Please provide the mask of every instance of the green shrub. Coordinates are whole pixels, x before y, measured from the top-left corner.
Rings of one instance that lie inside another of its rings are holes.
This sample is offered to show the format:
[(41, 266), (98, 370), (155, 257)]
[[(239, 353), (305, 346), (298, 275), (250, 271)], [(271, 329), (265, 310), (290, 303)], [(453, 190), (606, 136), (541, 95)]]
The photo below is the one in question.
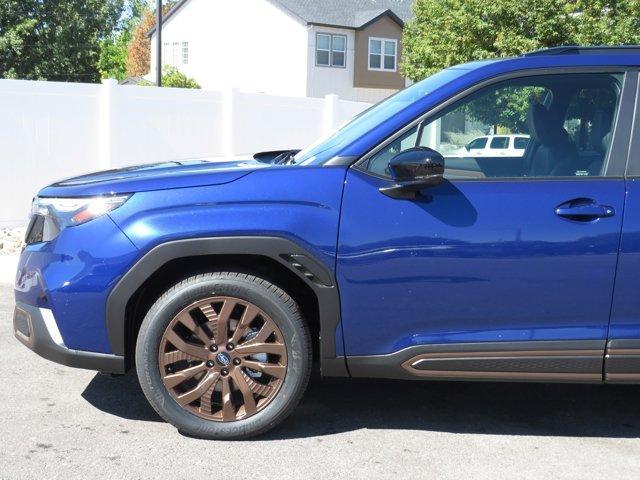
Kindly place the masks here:
[(176, 68), (167, 65), (163, 67), (162, 86), (165, 87), (176, 88), (180, 88), (201, 89), (200, 85), (193, 79), (188, 77), (182, 73)]

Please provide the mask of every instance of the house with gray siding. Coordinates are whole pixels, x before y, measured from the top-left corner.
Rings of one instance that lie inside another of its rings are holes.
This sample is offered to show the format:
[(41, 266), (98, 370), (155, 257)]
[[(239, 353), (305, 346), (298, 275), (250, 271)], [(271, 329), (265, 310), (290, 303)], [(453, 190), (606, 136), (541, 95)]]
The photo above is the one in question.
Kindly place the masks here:
[[(404, 24), (412, 15), (410, 0), (181, 0), (164, 16), (162, 36), (163, 64), (171, 65), (198, 81), (203, 88), (218, 89), (232, 88), (275, 95), (321, 97), (332, 93), (349, 100), (376, 102), (403, 88), (406, 82), (399, 70), (402, 53), (402, 32)], [(155, 69), (155, 27), (148, 33), (152, 38), (152, 73)]]

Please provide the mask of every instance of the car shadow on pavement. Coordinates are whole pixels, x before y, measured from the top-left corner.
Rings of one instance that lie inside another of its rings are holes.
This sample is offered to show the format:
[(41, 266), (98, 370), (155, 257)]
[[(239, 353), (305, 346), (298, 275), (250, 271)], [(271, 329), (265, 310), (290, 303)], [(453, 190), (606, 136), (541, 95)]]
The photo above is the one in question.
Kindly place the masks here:
[(155, 411), (147, 401), (140, 386), (134, 370), (125, 375), (112, 377), (108, 375), (98, 374), (94, 377), (81, 394), (86, 401), (98, 409), (105, 412), (125, 419), (162, 422), (163, 420)]
[[(421, 430), (442, 432), (511, 435), (632, 438), (640, 436), (640, 386), (460, 382), (410, 381), (329, 378), (324, 380), (315, 374), (302, 401), (295, 411), (281, 426), (261, 437), (261, 441), (313, 437), (363, 429)], [(81, 395), (93, 406), (105, 412), (127, 419), (150, 421), (162, 421), (146, 401), (135, 376), (132, 372), (124, 376), (113, 378), (97, 374)]]

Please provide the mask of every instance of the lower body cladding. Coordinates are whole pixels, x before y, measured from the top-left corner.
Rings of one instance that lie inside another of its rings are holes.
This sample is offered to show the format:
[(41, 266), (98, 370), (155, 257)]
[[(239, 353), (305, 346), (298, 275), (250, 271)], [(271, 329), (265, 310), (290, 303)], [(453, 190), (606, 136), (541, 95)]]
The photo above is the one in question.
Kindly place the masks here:
[[(609, 383), (640, 383), (640, 340), (613, 340), (606, 343), (602, 341), (541, 341), (429, 345), (415, 346), (387, 355), (349, 357), (347, 362), (350, 376), (418, 380), (456, 380)], [(82, 351), (67, 348), (64, 344), (51, 310), (32, 306), (18, 302), (15, 309), (13, 323), (15, 337), (33, 351), (44, 358), (67, 366), (101, 371), (105, 373), (121, 374), (125, 372), (125, 361), (123, 356)], [(342, 361), (340, 356), (336, 361)]]
[(606, 383), (640, 383), (640, 340), (626, 340), (622, 339), (609, 341), (605, 358), (604, 379)]
[(355, 377), (377, 377), (398, 379), (427, 380), (502, 381), (596, 383), (640, 383), (640, 341), (615, 340), (610, 342), (590, 341), (534, 341), (430, 345), (415, 346), (387, 355), (348, 357), (349, 373)]
[(105, 373), (121, 374), (125, 372), (125, 366), (124, 357), (109, 354), (81, 351), (67, 348), (65, 345), (52, 312), (48, 309), (35, 307), (18, 302), (15, 308), (13, 321), (14, 335), (19, 341), (39, 355), (44, 358), (57, 363), (72, 367), (96, 370)]

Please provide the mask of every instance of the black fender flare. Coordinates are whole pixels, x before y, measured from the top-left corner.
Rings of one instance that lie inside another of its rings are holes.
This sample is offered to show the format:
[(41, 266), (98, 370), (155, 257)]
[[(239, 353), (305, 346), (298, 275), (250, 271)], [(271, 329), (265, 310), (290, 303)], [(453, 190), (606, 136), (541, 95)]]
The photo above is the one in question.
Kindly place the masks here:
[(137, 261), (117, 283), (108, 296), (106, 308), (106, 327), (113, 354), (124, 357), (126, 343), (125, 320), (127, 304), (139, 287), (155, 272), (164, 265), (173, 260), (189, 257), (211, 255), (255, 255), (267, 257), (278, 262), (300, 278), (312, 289), (318, 300), (320, 328), (320, 357), (322, 374), (328, 376), (344, 376), (348, 375), (344, 356), (336, 356), (336, 330), (340, 322), (340, 298), (334, 274), (308, 252), (297, 244), (285, 238), (265, 236), (234, 236), (232, 237), (214, 237), (176, 240), (163, 243), (153, 248)]

